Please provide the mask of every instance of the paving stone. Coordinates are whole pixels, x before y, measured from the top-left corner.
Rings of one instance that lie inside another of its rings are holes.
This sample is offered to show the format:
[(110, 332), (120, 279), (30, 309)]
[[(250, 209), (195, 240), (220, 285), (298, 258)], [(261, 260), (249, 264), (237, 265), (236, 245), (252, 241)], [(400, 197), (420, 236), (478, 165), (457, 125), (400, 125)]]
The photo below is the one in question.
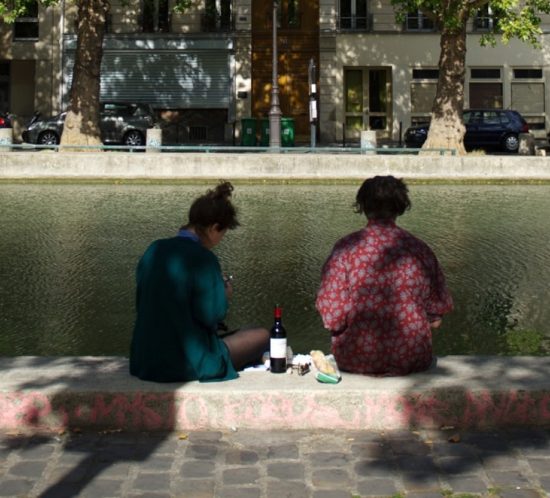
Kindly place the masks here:
[(379, 478), (373, 478), (366, 480), (360, 480), (357, 485), (357, 490), (361, 496), (391, 496), (397, 493), (398, 489), (395, 480), (391, 479)]
[(172, 488), (173, 492), (172, 497), (191, 498), (214, 498), (215, 483), (213, 479), (204, 480), (194, 479), (186, 479), (184, 480), (178, 480), (174, 483)]
[(550, 458), (529, 458), (528, 461), (529, 465), (533, 472), (543, 475), (550, 475)]
[(190, 442), (195, 443), (203, 443), (207, 442), (210, 443), (214, 443), (218, 442), (222, 439), (223, 433), (219, 431), (201, 431), (199, 432), (191, 432), (188, 437)]
[(499, 490), (500, 498), (540, 498), (540, 494), (535, 489), (513, 488), (509, 489), (507, 488)]
[(482, 472), (483, 468), (481, 464), (478, 460), (472, 460), (461, 457), (449, 456), (451, 457), (444, 457), (436, 459), (437, 467), (443, 472), (450, 475), (461, 474), (476, 474)]
[(478, 494), (487, 492), (487, 486), (481, 477), (477, 476), (458, 476), (456, 477), (451, 477), (446, 479), (446, 482), (450, 485), (453, 492), (456, 493), (476, 493)]
[(231, 465), (253, 464), (258, 462), (259, 458), (258, 453), (254, 451), (240, 450), (229, 450), (226, 454), (225, 458), (226, 464)]
[(3, 479), (0, 483), (0, 496), (4, 496), (12, 498), (16, 496), (26, 496), (30, 491), (34, 485), (34, 481), (18, 478), (20, 479)]
[(312, 483), (314, 487), (333, 487), (336, 485), (345, 489), (351, 487), (351, 480), (347, 471), (343, 469), (323, 469), (314, 471), (312, 475)]
[(174, 498), (174, 495), (170, 492), (130, 492), (127, 496), (130, 498)]
[(267, 453), (267, 457), (271, 459), (298, 459), (299, 457), (298, 447), (294, 444), (283, 444), (285, 445), (273, 446), (269, 446)]
[(406, 472), (413, 472), (417, 471), (426, 472), (430, 472), (434, 473), (437, 472), (437, 467), (434, 460), (431, 456), (424, 456), (420, 455), (415, 457), (407, 456), (401, 456), (396, 459), (396, 464), (399, 469)]
[(167, 473), (151, 473), (141, 471), (133, 482), (133, 488), (138, 490), (153, 491), (162, 491), (170, 489), (170, 475)]
[(148, 472), (169, 472), (171, 469), (174, 462), (173, 456), (154, 456), (156, 457), (147, 459), (147, 463), (145, 467)]
[(210, 460), (215, 458), (218, 452), (217, 446), (211, 444), (205, 445), (198, 444), (194, 444), (187, 447), (185, 453), (186, 458), (190, 458)]
[(355, 464), (354, 469), (355, 473), (359, 476), (366, 477), (384, 477), (393, 478), (396, 474), (396, 467), (392, 463), (375, 460), (361, 460)]
[(32, 461), (23, 461), (15, 464), (9, 468), (9, 473), (17, 476), (21, 476), (38, 479), (42, 474), (46, 467), (47, 463), (48, 462), (39, 460), (35, 461), (31, 460)]
[(48, 487), (40, 492), (40, 498), (67, 498), (80, 497), (85, 496), (86, 490), (81, 488), (83, 487), (77, 483), (71, 482), (60, 482)]
[(501, 436), (503, 435), (499, 433), (483, 432), (472, 432), (470, 433), (463, 434), (461, 439), (463, 443), (467, 443), (477, 448), (482, 448), (484, 452), (492, 451), (507, 452), (510, 450), (510, 445), (508, 441)]
[(437, 491), (428, 492), (424, 491), (413, 491), (407, 493), (407, 498), (442, 498), (442, 493)]
[(432, 454), (439, 456), (448, 456), (461, 457), (467, 459), (478, 460), (478, 452), (471, 446), (458, 443), (451, 443), (447, 442), (438, 442), (433, 444), (432, 449)]
[(487, 471), (487, 475), (491, 481), (495, 484), (496, 487), (506, 486), (523, 487), (529, 487), (529, 483), (526, 477), (520, 473), (516, 471)]
[(413, 473), (401, 473), (401, 480), (405, 489), (409, 492), (417, 491), (436, 490), (441, 490), (442, 485), (437, 476), (430, 472), (422, 472), (418, 471)]
[(343, 490), (337, 489), (331, 489), (327, 490), (317, 490), (313, 492), (312, 498), (350, 498), (351, 493)]
[(483, 455), (482, 460), (483, 465), (486, 469), (505, 470), (518, 470), (518, 462), (516, 456), (497, 454), (492, 454), (490, 455)]
[(319, 453), (314, 453), (309, 456), (309, 459), (313, 467), (328, 467), (343, 466), (348, 464), (351, 459), (351, 456), (345, 453), (337, 452), (317, 452)]
[[(101, 477), (107, 477), (111, 478), (115, 477), (120, 478), (127, 478), (134, 464), (127, 462), (114, 462), (107, 466), (104, 466), (98, 470)], [(150, 463), (152, 462), (147, 462), (147, 468), (150, 468)], [(89, 469), (93, 472), (94, 466)]]
[(280, 480), (278, 481), (272, 481), (267, 483), (267, 498), (304, 498), (309, 497), (311, 493), (310, 490), (305, 483), (297, 481), (284, 481)]
[(259, 478), (259, 473), (257, 468), (251, 467), (244, 467), (238, 468), (227, 469), (223, 471), (223, 485), (233, 485), (252, 484), (256, 483)]
[(89, 466), (76, 466), (74, 467), (60, 466), (53, 469), (53, 470), (48, 478), (48, 481), (53, 483), (58, 482), (70, 482), (74, 483), (85, 480), (89, 475), (91, 475)]
[(299, 479), (303, 480), (305, 471), (303, 463), (290, 462), (292, 463), (282, 462), (280, 463), (269, 463), (267, 466), (267, 476), (282, 479)]
[(403, 455), (403, 454), (416, 456), (421, 455), (427, 455), (430, 451), (430, 447), (423, 442), (416, 439), (397, 439), (390, 441), (389, 445), (394, 453), (398, 455)]
[(20, 452), (21, 458), (28, 460), (43, 460), (51, 458), (55, 450), (55, 446), (51, 444), (41, 444), (39, 445), (33, 445), (24, 447)]
[(262, 494), (261, 489), (256, 487), (252, 488), (248, 487), (224, 487), (219, 494), (219, 498), (261, 498)]
[(204, 461), (188, 461), (183, 464), (180, 471), (180, 475), (183, 477), (192, 478), (202, 478), (212, 476), (214, 472), (215, 468), (214, 462)]
[(109, 497), (119, 497), (122, 484), (123, 481), (119, 480), (109, 479), (94, 479), (87, 485), (84, 494), (91, 497), (100, 497), (104, 498)]
[(380, 459), (393, 458), (393, 453), (389, 445), (378, 442), (367, 442), (365, 443), (351, 444), (351, 451), (353, 455), (360, 458), (369, 459)]
[(550, 475), (546, 476), (543, 476), (539, 478), (539, 481), (541, 486), (547, 493), (550, 497)]

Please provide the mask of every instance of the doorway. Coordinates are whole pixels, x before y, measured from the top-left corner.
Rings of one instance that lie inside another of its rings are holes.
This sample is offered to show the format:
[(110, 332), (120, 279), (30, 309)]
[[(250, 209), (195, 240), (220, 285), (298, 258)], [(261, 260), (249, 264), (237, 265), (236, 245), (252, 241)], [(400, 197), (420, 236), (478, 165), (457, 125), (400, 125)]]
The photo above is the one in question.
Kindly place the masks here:
[(362, 130), (375, 130), (379, 139), (388, 139), (391, 135), (392, 115), (391, 117), (392, 103), (391, 67), (386, 67), (380, 68), (350, 68), (345, 70), (345, 135), (347, 139), (359, 139)]

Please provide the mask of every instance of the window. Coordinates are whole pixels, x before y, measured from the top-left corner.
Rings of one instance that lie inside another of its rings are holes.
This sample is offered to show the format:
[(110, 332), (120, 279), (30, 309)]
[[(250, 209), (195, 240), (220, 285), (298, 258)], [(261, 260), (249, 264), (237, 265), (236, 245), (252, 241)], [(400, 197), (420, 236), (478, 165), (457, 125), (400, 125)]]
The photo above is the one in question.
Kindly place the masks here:
[(503, 86), (501, 80), (501, 68), (472, 68), (470, 72), (469, 97), (469, 107), (474, 108), (480, 108), (499, 109), (503, 108)]
[(495, 17), (491, 8), (488, 4), (486, 4), (478, 10), (474, 18), (474, 30), (479, 31), (488, 31), (492, 30), (495, 24)]
[(542, 73), (542, 69), (529, 68), (529, 69), (513, 69), (515, 79), (542, 79), (543, 75)]
[[(437, 69), (413, 69), (412, 74), (413, 81), (411, 83), (411, 114), (425, 115), (430, 113), (432, 108), (436, 93), (439, 70)], [(428, 118), (425, 116), (424, 121)]]
[(367, 0), (341, 0), (340, 3), (339, 28), (343, 30), (366, 30), (369, 26), (367, 8)]
[(221, 31), (226, 32), (231, 30), (232, 22), (231, 0), (205, 0), (204, 12), (201, 21), (203, 31), (208, 32), (212, 32)]
[(0, 62), (0, 112), (8, 112), (9, 108), (10, 94), (10, 62)]
[(529, 124), (530, 129), (544, 129), (545, 113), (545, 84), (543, 80), (543, 73), (541, 68), (516, 68), (512, 70), (514, 78), (511, 84), (511, 107), (521, 113)]
[(146, 33), (165, 32), (169, 32), (170, 26), (169, 4), (168, 0), (143, 0), (142, 7), (142, 30)]
[(405, 25), (405, 29), (408, 31), (433, 31), (435, 28), (434, 22), (421, 11), (411, 13), (407, 14)]
[(500, 79), (501, 75), (500, 68), (482, 68), (480, 69), (471, 69), (471, 79)]
[(30, 1), (27, 6), (27, 10), (24, 16), (17, 18), (14, 23), (14, 40), (34, 40), (38, 39), (39, 35), (38, 10), (38, 1)]

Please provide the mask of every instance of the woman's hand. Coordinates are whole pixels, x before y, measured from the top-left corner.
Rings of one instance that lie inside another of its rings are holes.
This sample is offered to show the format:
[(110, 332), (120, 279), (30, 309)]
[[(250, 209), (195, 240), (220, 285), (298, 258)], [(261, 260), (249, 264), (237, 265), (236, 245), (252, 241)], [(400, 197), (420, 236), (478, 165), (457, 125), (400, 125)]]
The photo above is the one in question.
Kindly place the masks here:
[(223, 277), (224, 281), (225, 291), (226, 297), (228, 301), (232, 299), (233, 294), (233, 290), (232, 279), (233, 279), (232, 275), (227, 275), (225, 273)]

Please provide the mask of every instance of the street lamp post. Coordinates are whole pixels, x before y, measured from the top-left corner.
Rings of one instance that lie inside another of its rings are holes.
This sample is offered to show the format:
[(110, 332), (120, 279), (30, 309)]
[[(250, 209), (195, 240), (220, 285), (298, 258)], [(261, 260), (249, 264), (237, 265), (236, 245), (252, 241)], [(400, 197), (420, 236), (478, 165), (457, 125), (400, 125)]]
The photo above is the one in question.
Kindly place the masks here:
[(273, 55), (272, 62), (272, 80), (271, 101), (271, 105), (269, 113), (270, 147), (273, 148), (279, 148), (281, 145), (281, 135), (280, 131), (281, 121), (281, 112), (279, 102), (278, 70), (277, 65), (278, 58), (277, 47), (277, 16), (278, 0), (273, 0), (273, 26), (272, 30), (273, 34), (272, 51)]

